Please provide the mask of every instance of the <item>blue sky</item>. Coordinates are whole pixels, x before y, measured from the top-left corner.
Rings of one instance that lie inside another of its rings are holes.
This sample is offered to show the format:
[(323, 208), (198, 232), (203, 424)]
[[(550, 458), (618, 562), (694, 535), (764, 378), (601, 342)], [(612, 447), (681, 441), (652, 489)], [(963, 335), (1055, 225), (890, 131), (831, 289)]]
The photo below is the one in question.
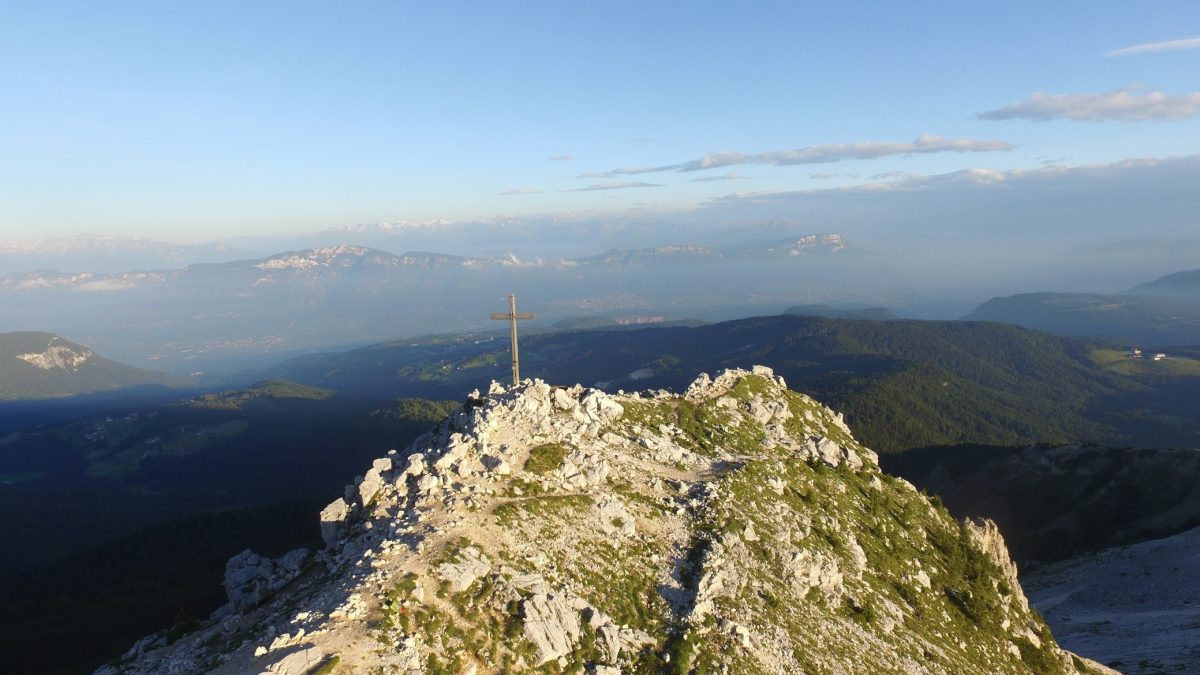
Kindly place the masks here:
[[(95, 232), (184, 242), (384, 221), (508, 217), (697, 213), (733, 193), (790, 193), (900, 181), (973, 169), (1000, 172), (1200, 154), (1200, 5), (1193, 3), (825, 3), (535, 3), (7, 2), (0, 14), (0, 238), (34, 238)], [(716, 168), (681, 172), (707, 158)]]

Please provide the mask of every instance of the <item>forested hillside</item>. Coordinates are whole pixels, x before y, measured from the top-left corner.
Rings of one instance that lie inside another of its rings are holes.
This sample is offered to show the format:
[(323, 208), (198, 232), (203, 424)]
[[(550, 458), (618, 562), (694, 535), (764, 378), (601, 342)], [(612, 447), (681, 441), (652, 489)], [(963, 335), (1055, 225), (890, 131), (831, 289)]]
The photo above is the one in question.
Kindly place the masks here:
[[(522, 374), (559, 382), (578, 382), (614, 390), (681, 386), (697, 372), (761, 363), (771, 366), (797, 388), (842, 409), (866, 442), (885, 453), (932, 445), (960, 443), (1012, 444), (1095, 440), (1122, 444), (1195, 445), (1200, 425), (1195, 413), (1163, 417), (1154, 411), (1190, 394), (1200, 394), (1200, 379), (1167, 371), (1126, 373), (1098, 356), (1101, 345), (998, 323), (935, 321), (874, 321), (774, 315), (695, 327), (669, 327), (622, 331), (579, 331), (522, 337)], [(508, 344), (501, 338), (478, 337), (419, 343), (392, 343), (340, 354), (316, 355), (286, 362), (270, 374), (323, 387), (376, 395), (441, 397), (509, 377)]]

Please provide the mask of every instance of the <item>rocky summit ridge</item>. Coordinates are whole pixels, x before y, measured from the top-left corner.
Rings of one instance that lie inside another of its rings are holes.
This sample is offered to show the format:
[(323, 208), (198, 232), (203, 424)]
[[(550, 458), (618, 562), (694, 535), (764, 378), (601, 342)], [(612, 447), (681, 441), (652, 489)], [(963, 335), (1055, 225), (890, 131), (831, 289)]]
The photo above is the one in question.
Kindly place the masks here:
[(599, 673), (1067, 673), (1112, 671), (1059, 649), (1047, 627), (1028, 605), (999, 531), (988, 521), (959, 523), (905, 481), (880, 472), (875, 454), (857, 442), (839, 414), (788, 388), (768, 368), (699, 376), (681, 397), (664, 391), (610, 394), (580, 386), (556, 387), (537, 380), (472, 393), (460, 409), (404, 451), (382, 457), (319, 516), (326, 549), (269, 559), (247, 551), (228, 561), (225, 584), (231, 601), (187, 634), (179, 628), (146, 637), (101, 673), (411, 673), (574, 672)]

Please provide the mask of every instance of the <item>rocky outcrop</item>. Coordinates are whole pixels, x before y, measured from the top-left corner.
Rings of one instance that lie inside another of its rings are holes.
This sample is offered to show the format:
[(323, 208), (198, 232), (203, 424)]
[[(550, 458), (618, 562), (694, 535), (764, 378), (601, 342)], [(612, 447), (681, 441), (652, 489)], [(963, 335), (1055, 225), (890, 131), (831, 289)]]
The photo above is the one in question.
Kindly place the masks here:
[(699, 376), (682, 398), (662, 391), (614, 395), (582, 387), (557, 387), (535, 380), (471, 393), (465, 405), (407, 449), (379, 459), (319, 515), (325, 547), (307, 564), (300, 553), (273, 560), (245, 551), (230, 561), (225, 578), (231, 604), (172, 645), (160, 636), (138, 644), (111, 672), (302, 672), (337, 660), (344, 672), (564, 672), (613, 673), (676, 668), (685, 672), (845, 672), (1026, 673), (1051, 664), (1061, 674), (1098, 670), (1058, 649), (1046, 627), (1029, 610), (993, 523), (959, 524), (908, 484), (880, 472), (875, 454), (856, 441), (840, 415), (786, 386), (769, 368)]
[(550, 660), (565, 656), (573, 650), (580, 637), (581, 629), (579, 613), (563, 595), (538, 594), (524, 601), (521, 606), (524, 618), (523, 627), (525, 637), (533, 644), (537, 651), (535, 664), (540, 665)]
[(59, 369), (70, 372), (76, 371), (93, 357), (93, 353), (87, 350), (77, 350), (65, 345), (52, 342), (44, 351), (20, 354), (15, 357), (44, 370)]
[(231, 605), (236, 610), (243, 610), (254, 606), (298, 576), (310, 555), (308, 549), (298, 549), (288, 553), (278, 559), (271, 559), (258, 555), (247, 549), (227, 561), (224, 578), (224, 586)]
[(476, 547), (467, 547), (459, 556), (457, 561), (445, 563), (437, 568), (438, 575), (449, 584), (450, 590), (456, 593), (466, 591), (477, 580), (490, 572), (491, 564)]
[(1017, 589), (1016, 597), (1023, 608), (1028, 610), (1028, 603), (1024, 593), (1020, 591), (1021, 587), (1018, 577), (1018, 570), (1016, 564), (1012, 561), (1003, 537), (995, 523), (987, 519), (969, 519), (964, 522), (964, 527), (979, 547), (983, 551), (1002, 573), (1003, 579), (1010, 589)]
[(319, 517), (321, 536), (327, 545), (335, 543), (343, 533), (345, 522), (350, 513), (350, 508), (343, 498), (338, 498), (322, 510)]
[(308, 675), (323, 664), (326, 659), (325, 653), (317, 647), (310, 647), (300, 648), (285, 654), (266, 667), (266, 673), (273, 675)]

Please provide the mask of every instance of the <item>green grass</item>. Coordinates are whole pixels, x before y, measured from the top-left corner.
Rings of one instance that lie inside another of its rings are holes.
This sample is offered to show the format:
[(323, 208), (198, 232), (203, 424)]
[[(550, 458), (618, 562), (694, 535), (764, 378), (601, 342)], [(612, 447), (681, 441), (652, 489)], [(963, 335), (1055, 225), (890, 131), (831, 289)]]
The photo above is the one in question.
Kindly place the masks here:
[(559, 468), (562, 464), (567, 451), (562, 445), (553, 443), (537, 446), (532, 449), (524, 467), (526, 471), (540, 475), (547, 475)]
[(320, 667), (313, 671), (310, 675), (329, 675), (335, 672), (341, 661), (340, 656), (335, 654), (324, 662)]
[(639, 426), (652, 430), (657, 430), (660, 425), (670, 424), (675, 421), (673, 406), (669, 403), (664, 402), (634, 401), (622, 402), (624, 412), (619, 422), (627, 427)]
[(243, 409), (249, 402), (259, 399), (299, 399), (317, 401), (327, 400), (335, 396), (335, 391), (296, 383), (285, 380), (266, 380), (243, 390), (235, 390), (202, 395), (188, 401), (183, 404), (191, 407), (213, 409)]
[(463, 369), (467, 369), (490, 368), (498, 366), (502, 363), (508, 363), (510, 359), (507, 352), (492, 352), (482, 354), (466, 360), (460, 364)]
[[(694, 526), (692, 551), (699, 551), (712, 542), (735, 539), (752, 523), (759, 541), (741, 541), (749, 557), (740, 568), (745, 580), (736, 596), (717, 599), (717, 616), (752, 616), (750, 627), (765, 631), (784, 630), (793, 638), (795, 666), (809, 672), (824, 672), (821, 662), (855, 662), (866, 671), (887, 671), (889, 666), (843, 650), (847, 644), (837, 637), (861, 630), (877, 633), (883, 620), (896, 621), (889, 607), (903, 608), (902, 629), (944, 648), (943, 657), (922, 654), (919, 640), (900, 643), (900, 652), (920, 663), (936, 657), (937, 669), (953, 672), (1060, 672), (1053, 665), (1052, 638), (1035, 614), (1012, 619), (1033, 622), (1044, 637), (1041, 649), (1028, 644), (1019, 663), (1002, 651), (1009, 638), (1001, 623), (1019, 609), (998, 568), (975, 544), (970, 535), (947, 511), (900, 485), (898, 480), (868, 468), (858, 473), (847, 468), (797, 462), (767, 451), (717, 479), (717, 498), (707, 506)], [(776, 544), (780, 523), (808, 522), (808, 532), (798, 547), (821, 559), (835, 561), (844, 576), (844, 595), (833, 605), (814, 587), (802, 598), (784, 582), (789, 573)], [(737, 672), (761, 672), (763, 665), (729, 644), (731, 638), (691, 625), (669, 644), (675, 673), (726, 662)], [(915, 585), (909, 560), (918, 560), (932, 579), (930, 591)], [(856, 545), (867, 557), (859, 582), (854, 561)], [(770, 478), (784, 481), (783, 495), (764, 487)], [(792, 403), (801, 407), (816, 405), (798, 396)], [(828, 423), (820, 418), (810, 424)]]
[(539, 517), (544, 518), (561, 515), (565, 512), (578, 511), (594, 505), (594, 501), (591, 497), (584, 495), (547, 495), (534, 497), (520, 498), (497, 506), (493, 513), (498, 518), (501, 525), (508, 527), (524, 521), (530, 517)]
[(1143, 358), (1130, 358), (1126, 352), (1114, 349), (1098, 348), (1090, 351), (1089, 355), (1094, 363), (1112, 372), (1127, 376), (1140, 376), (1153, 375), (1173, 377), (1193, 377), (1200, 376), (1200, 360), (1181, 356), (1170, 356), (1170, 349), (1165, 352), (1169, 358), (1157, 361), (1153, 360), (1153, 353), (1143, 354)]

